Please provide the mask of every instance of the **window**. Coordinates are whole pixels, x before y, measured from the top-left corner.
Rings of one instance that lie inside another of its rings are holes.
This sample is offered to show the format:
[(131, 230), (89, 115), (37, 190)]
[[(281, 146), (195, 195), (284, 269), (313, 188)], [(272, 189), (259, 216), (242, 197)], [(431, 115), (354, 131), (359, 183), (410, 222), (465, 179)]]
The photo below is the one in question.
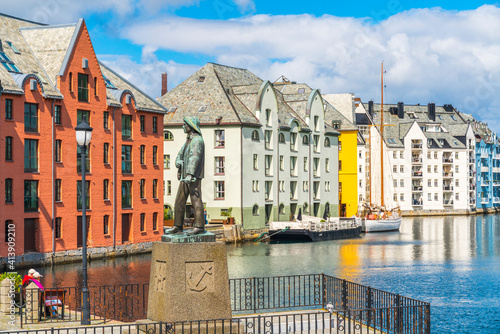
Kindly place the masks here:
[(61, 162), (62, 160), (62, 140), (55, 140), (55, 162)]
[(404, 165), (401, 165), (400, 168), (400, 173), (404, 173)]
[(331, 145), (330, 140), (329, 138), (325, 138), (324, 142), (324, 146), (326, 147), (330, 147)]
[(297, 162), (297, 157), (292, 156), (291, 158), (290, 156), (290, 175), (293, 176), (297, 176), (297, 166), (296, 168)]
[(103, 150), (103, 163), (108, 164), (109, 162), (109, 143), (104, 143)]
[(297, 151), (297, 133), (290, 133), (290, 150), (293, 151)]
[(167, 195), (171, 195), (171, 180), (168, 180), (167, 183)]
[(397, 152), (395, 151), (393, 151), (393, 158), (396, 159), (397, 157)]
[(132, 137), (132, 116), (130, 115), (123, 115), (122, 118), (122, 139), (131, 139)]
[(393, 180), (393, 184), (394, 188), (397, 188), (398, 186), (398, 180), (394, 179), (396, 180)]
[(283, 133), (279, 133), (278, 138), (278, 142), (281, 143), (285, 143), (285, 135)]
[(152, 187), (153, 193), (153, 199), (157, 199), (158, 197), (158, 181), (157, 179), (153, 179)]
[[(81, 173), (82, 169), (81, 162), (81, 146), (77, 145), (77, 172), (80, 173)], [(85, 167), (86, 172), (90, 172), (90, 146), (86, 148), (86, 152)]]
[(330, 167), (329, 158), (325, 158), (325, 172), (328, 173), (329, 173), (330, 169)]
[(13, 137), (8, 136), (6, 137), (5, 146), (5, 160), (10, 161), (14, 160), (13, 159)]
[(428, 181), (428, 187), (432, 187), (432, 181), (430, 178)]
[(303, 212), (305, 213), (309, 213), (309, 208), (308, 203), (304, 203), (303, 206)]
[(302, 138), (302, 143), (305, 145), (309, 145), (309, 137), (308, 135), (304, 135)]
[(394, 194), (393, 195), (393, 199), (396, 203), (398, 201), (398, 197), (396, 193)]
[(434, 195), (434, 201), (438, 201), (438, 195), (436, 192)]
[(55, 201), (59, 202), (62, 201), (62, 196), (61, 198), (62, 190), (62, 179), (55, 179)]
[(401, 179), (400, 182), (400, 187), (404, 187), (404, 179)]
[(73, 92), (73, 76), (71, 71), (69, 74), (68, 83), (69, 91), (72, 92)]
[(0, 62), (9, 72), (13, 72), (20, 73), (20, 71), (14, 63), (14, 62), (10, 60), (10, 59), (4, 52), (0, 52)]
[(140, 115), (140, 130), (141, 132), (145, 132), (145, 117), (144, 115)]
[(265, 133), (265, 149), (271, 149), (272, 147), (271, 143), (272, 139), (272, 131), (270, 130), (266, 130)]
[(341, 151), (342, 151), (342, 142), (340, 141), (338, 141), (338, 150)]
[(140, 216), (140, 231), (143, 232), (145, 231), (145, 213), (141, 213)]
[(24, 114), (24, 120), (25, 124), (24, 127), (25, 131), (30, 132), (38, 132), (38, 106), (37, 104), (29, 103), (25, 103)]
[(430, 193), (428, 193), (428, 201), (432, 201), (432, 194)]
[(279, 167), (281, 171), (284, 171), (284, 156), (282, 155), (280, 155), (279, 160)]
[(359, 173), (362, 173), (362, 164), (361, 166), (360, 164), (358, 169)]
[(315, 176), (319, 176), (319, 171), (320, 159), (318, 158), (313, 158), (313, 175)]
[(103, 200), (109, 200), (109, 179), (104, 179), (103, 182)]
[(8, 177), (5, 181), (5, 202), (8, 203), (12, 203), (13, 201), (12, 192), (13, 194), (13, 179), (9, 178)]
[(122, 173), (132, 173), (132, 158), (131, 156), (132, 146), (128, 145), (122, 145)]
[(215, 147), (218, 148), (223, 148), (225, 145), (225, 130), (215, 130)]
[(397, 165), (394, 165), (393, 168), (393, 173), (397, 173)]
[(339, 120), (335, 120), (337, 121), (333, 121), (332, 124), (333, 129), (340, 129), (341, 125), (341, 121)]
[(153, 230), (156, 231), (158, 227), (157, 224), (158, 218), (158, 214), (159, 213), (155, 212), (153, 214), (152, 224), (153, 222)]
[(271, 111), (270, 109), (266, 109), (265, 111), (266, 123), (267, 126), (271, 126)]
[(259, 209), (258, 205), (254, 205), (252, 209), (252, 213), (254, 216), (258, 216), (259, 214)]
[(297, 181), (291, 181), (290, 184), (290, 199), (292, 200), (296, 200), (297, 198)]
[(103, 218), (103, 234), (105, 235), (109, 235), (109, 215), (104, 215)]
[(456, 193), (455, 195), (455, 199), (458, 200), (459, 200), (459, 193)]
[(258, 180), (253, 180), (252, 183), (252, 191), (254, 192), (258, 192), (259, 190), (259, 185)]
[(122, 181), (122, 209), (132, 208), (132, 181)]
[(112, 84), (110, 80), (108, 79), (103, 75), (103, 78), (105, 82), (105, 84), (107, 88), (116, 89), (116, 87)]
[(279, 214), (284, 214), (285, 212), (285, 208), (284, 204), (280, 204), (279, 207)]
[(258, 170), (258, 156), (257, 154), (253, 154), (253, 168), (254, 170)]
[(272, 156), (270, 155), (266, 155), (265, 158), (265, 175), (267, 176), (271, 176), (272, 174)]
[(80, 73), (78, 73), (78, 100), (81, 101), (88, 102), (88, 75)]
[(109, 129), (109, 112), (104, 112), (103, 115), (103, 127), (105, 130)]
[(260, 138), (259, 134), (257, 130), (255, 130), (252, 132), (251, 139), (254, 141), (259, 141), (260, 139)]
[(459, 154), (457, 151), (455, 154), (455, 159), (459, 159)]
[(404, 193), (401, 193), (400, 196), (400, 201), (402, 201), (403, 203), (404, 199)]
[(303, 168), (306, 173), (308, 170), (308, 158), (306, 157), (304, 157), (303, 162)]
[(37, 172), (38, 170), (38, 140), (27, 139), (25, 140), (24, 159), (24, 171), (27, 172)]
[(145, 145), (141, 145), (140, 148), (140, 164), (143, 165), (145, 164)]
[(5, 119), (13, 120), (13, 100), (11, 99), (6, 99), (5, 102)]
[(428, 173), (431, 173), (432, 167), (433, 166), (428, 165), (427, 170)]
[(314, 131), (319, 131), (319, 116), (314, 116)]
[(265, 200), (272, 200), (272, 181), (265, 181)]
[(224, 199), (225, 194), (224, 189), (224, 181), (216, 181), (214, 182), (215, 186), (215, 199)]
[(155, 115), (153, 118), (152, 129), (153, 133), (158, 133), (158, 119)]
[(145, 199), (145, 187), (146, 181), (145, 179), (141, 179), (140, 182), (140, 197), (141, 199)]
[(170, 155), (164, 155), (164, 169), (170, 169)]
[(94, 77), (94, 96), (98, 96), (98, 84), (97, 77)]
[(314, 135), (313, 138), (313, 148), (314, 152), (319, 152), (319, 146), (320, 136), (318, 135)]
[(404, 151), (400, 151), (400, 158), (403, 159), (404, 157)]
[(456, 165), (455, 168), (455, 172), (457, 172), (458, 174), (459, 170), (459, 165)]
[(342, 161), (339, 160), (339, 169), (338, 167), (339, 171), (342, 171)]
[(169, 131), (165, 131), (164, 134), (164, 140), (170, 141), (175, 139), (174, 138), (173, 134)]
[(60, 217), (56, 217), (55, 220), (55, 238), (59, 239), (60, 237), (61, 239), (62, 222), (62, 218)]
[(224, 157), (215, 157), (215, 174), (222, 175), (224, 175)]
[(60, 125), (61, 123), (61, 106), (59, 105), (55, 105), (54, 108), (54, 123)]
[(437, 159), (438, 157), (438, 153), (436, 152), (434, 152), (434, 159)]
[(434, 181), (434, 187), (438, 187), (438, 181), (436, 178)]
[(155, 144), (155, 146), (153, 146), (152, 159), (153, 157), (153, 165), (156, 166), (158, 165), (158, 157), (157, 150), (158, 152), (158, 148)]
[(438, 167), (436, 164), (434, 167), (434, 173), (438, 173)]
[(314, 181), (313, 184), (313, 198), (315, 199), (319, 199), (320, 191), (319, 192), (320, 188), (320, 182), (318, 181)]
[(308, 181), (303, 181), (303, 191), (306, 192), (308, 191)]
[(81, 123), (84, 119), (86, 122), (86, 123), (90, 125), (90, 111), (81, 110), (77, 110), (77, 125)]
[(329, 181), (325, 181), (325, 192), (330, 192), (330, 183)]
[[(82, 181), (77, 181), (77, 208), (78, 210), (82, 210)], [(90, 209), (90, 181), (86, 181), (85, 184), (86, 182), (85, 188), (86, 186), (86, 209)]]
[(456, 179), (455, 184), (458, 188), (459, 186), (459, 179)]

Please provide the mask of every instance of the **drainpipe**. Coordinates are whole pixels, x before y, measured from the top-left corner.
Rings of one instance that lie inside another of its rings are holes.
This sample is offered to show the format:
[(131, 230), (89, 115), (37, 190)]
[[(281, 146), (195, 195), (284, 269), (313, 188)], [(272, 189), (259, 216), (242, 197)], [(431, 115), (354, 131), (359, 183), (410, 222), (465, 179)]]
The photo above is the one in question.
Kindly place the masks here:
[(114, 107), (113, 110), (112, 118), (113, 126), (113, 165), (112, 172), (113, 188), (112, 186), (113, 192), (113, 245), (113, 249), (117, 248), (116, 247), (116, 220), (117, 222), (116, 214), (117, 210), (116, 205), (116, 196), (117, 198), (116, 189), (116, 156), (117, 152), (116, 143), (116, 128), (115, 115), (116, 107)]
[(308, 170), (308, 175), (309, 179), (308, 183), (308, 188), (309, 206), (309, 215), (311, 210), (315, 208), (311, 208), (312, 201), (311, 196), (312, 179), (311, 178), (311, 169), (312, 165), (311, 161), (312, 157), (311, 150), (311, 135), (312, 131), (308, 134), (309, 138), (309, 158), (308, 165), (309, 163)]
[(280, 219), (280, 164), (279, 145), (279, 133), (280, 135), (279, 128), (277, 132), (277, 137), (275, 142), (277, 143), (277, 159), (274, 161), (276, 161), (277, 171), (277, 181), (278, 185), (277, 200), (278, 207), (277, 220), (279, 223)]
[(54, 99), (52, 99), (51, 108), (51, 113), (52, 119), (51, 126), (52, 138), (51, 153), (52, 159), (51, 164), (52, 172), (51, 170), (52, 186), (52, 199), (51, 203), (52, 231), (52, 261), (55, 254), (55, 147), (54, 149), (55, 143), (55, 114)]

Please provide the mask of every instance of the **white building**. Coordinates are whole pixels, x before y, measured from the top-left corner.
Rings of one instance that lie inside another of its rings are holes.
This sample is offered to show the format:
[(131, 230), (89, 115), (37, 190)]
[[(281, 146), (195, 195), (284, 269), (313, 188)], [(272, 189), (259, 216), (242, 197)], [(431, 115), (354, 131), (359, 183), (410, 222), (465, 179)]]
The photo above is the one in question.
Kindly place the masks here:
[(202, 183), (202, 198), (205, 204), (208, 220), (223, 218), (222, 214), (229, 211), (231, 216), (246, 229), (263, 228), (268, 221), (289, 220), (292, 214), (297, 214), (300, 207), (305, 214), (322, 216), (327, 206), (332, 216), (338, 215), (338, 132), (324, 122), (324, 106), (320, 92), (314, 89), (296, 109), (291, 108), (271, 82), (262, 80), (247, 70), (209, 63), (160, 98), (159, 102), (170, 110), (164, 121), (165, 141), (164, 149), (165, 167), (165, 205), (173, 207), (178, 186), (175, 157), (185, 141), (185, 136), (182, 129), (183, 117), (188, 115), (200, 117), (202, 134), (205, 142), (205, 177)]

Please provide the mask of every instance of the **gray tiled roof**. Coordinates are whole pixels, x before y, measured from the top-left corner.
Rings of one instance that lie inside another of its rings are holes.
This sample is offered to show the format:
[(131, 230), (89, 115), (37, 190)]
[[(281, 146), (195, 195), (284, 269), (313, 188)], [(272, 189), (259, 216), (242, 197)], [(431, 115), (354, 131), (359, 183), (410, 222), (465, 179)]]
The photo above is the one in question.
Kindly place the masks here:
[(121, 92), (127, 91), (131, 92), (135, 100), (135, 106), (137, 110), (160, 113), (164, 114), (166, 112), (165, 108), (124, 78), (112, 70), (101, 62), (99, 62), (100, 68), (102, 73), (117, 89), (107, 88), (107, 95), (108, 105), (115, 106), (121, 105), (118, 99), (121, 97)]
[[(233, 86), (240, 94), (245, 101), (246, 95), (254, 95), (256, 86), (260, 86), (263, 81), (248, 70), (215, 64), (213, 63), (208, 63), (181, 83), (160, 98), (158, 101), (168, 109), (175, 109), (175, 113), (171, 114), (165, 118), (165, 123), (170, 124), (182, 124), (184, 116), (193, 115), (197, 116), (202, 124), (215, 124), (218, 118), (221, 123), (240, 124), (245, 124), (259, 126), (260, 123), (253, 114), (234, 92)], [(235, 88), (241, 86), (254, 86), (246, 88), (237, 89)], [(200, 112), (202, 106), (206, 107), (206, 111)], [(244, 89), (249, 89), (245, 93)]]
[(354, 115), (354, 107), (353, 94), (349, 93), (345, 93), (341, 94), (322, 94), (323, 99), (325, 100), (344, 116), (345, 116), (350, 123), (355, 123), (355, 119), (353, 119)]
[[(0, 14), (0, 39), (3, 47), (3, 51), (18, 68), (23, 75), (36, 74), (43, 79), (40, 82), (43, 93), (46, 97), (62, 98), (61, 94), (53, 85), (42, 65), (33, 53), (27, 41), (23, 36), (20, 29), (32, 27), (41, 27), (42, 25), (16, 18), (11, 17), (7, 15)], [(4, 66), (0, 66), (0, 78), (4, 92), (8, 92), (16, 94), (23, 94), (23, 91), (18, 84), (20, 78), (28, 78), (28, 76), (23, 77), (7, 70)], [(6, 42), (11, 42), (20, 53), (16, 53)]]

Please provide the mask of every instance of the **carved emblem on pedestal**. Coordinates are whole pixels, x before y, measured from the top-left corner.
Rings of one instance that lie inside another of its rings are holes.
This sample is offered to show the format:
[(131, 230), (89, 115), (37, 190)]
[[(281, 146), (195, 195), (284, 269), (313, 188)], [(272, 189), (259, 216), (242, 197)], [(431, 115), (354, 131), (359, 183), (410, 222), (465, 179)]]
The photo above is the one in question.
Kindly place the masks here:
[(164, 261), (158, 261), (157, 259), (156, 264), (155, 278), (156, 286), (156, 291), (161, 292), (163, 292), (162, 293), (166, 291), (166, 276), (165, 278), (166, 270), (166, 262)]
[(214, 292), (214, 284), (213, 269), (214, 263), (210, 261), (211, 262), (186, 262), (186, 284), (187, 292)]

